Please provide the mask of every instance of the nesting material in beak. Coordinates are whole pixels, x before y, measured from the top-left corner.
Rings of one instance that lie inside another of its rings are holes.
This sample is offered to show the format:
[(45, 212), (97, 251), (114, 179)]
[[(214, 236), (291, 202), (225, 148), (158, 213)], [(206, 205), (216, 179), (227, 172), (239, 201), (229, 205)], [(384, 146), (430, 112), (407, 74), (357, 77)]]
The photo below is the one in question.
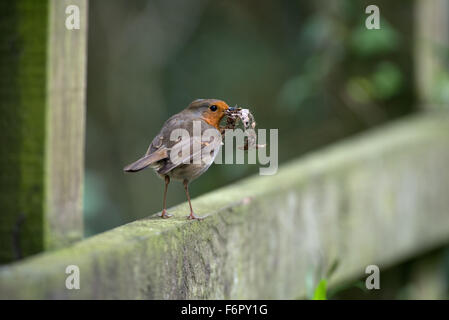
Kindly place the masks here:
[(247, 134), (247, 138), (246, 136), (244, 146), (240, 146), (239, 149), (247, 150), (257, 148), (263, 148), (267, 145), (260, 145), (256, 144), (257, 138), (255, 130), (256, 124), (254, 117), (248, 109), (243, 109), (237, 106), (231, 107), (226, 110), (226, 125), (221, 133), (224, 134), (226, 129), (234, 129), (237, 127), (239, 120), (243, 123), (244, 130)]

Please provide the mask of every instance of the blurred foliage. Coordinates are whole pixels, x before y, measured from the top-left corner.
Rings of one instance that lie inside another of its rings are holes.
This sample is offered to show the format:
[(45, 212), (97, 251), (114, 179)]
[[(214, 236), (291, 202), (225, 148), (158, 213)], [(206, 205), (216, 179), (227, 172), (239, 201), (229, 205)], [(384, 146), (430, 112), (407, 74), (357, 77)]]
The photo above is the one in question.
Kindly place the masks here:
[(319, 283), (315, 290), (313, 298), (313, 300), (326, 300), (327, 285), (327, 281), (326, 279), (322, 279)]
[(367, 275), (363, 275), (360, 279), (350, 280), (339, 284), (328, 291), (328, 299), (337, 299), (341, 300), (354, 299), (367, 299), (371, 300), (375, 299), (379, 300), (386, 299), (416, 300), (425, 299), (449, 299), (449, 247), (446, 245), (412, 258), (394, 266), (381, 268), (380, 281), (380, 290), (371, 290), (367, 289), (365, 283)]
[[(85, 210), (86, 235), (90, 235), (159, 211), (162, 205), (163, 183), (150, 169), (136, 174), (124, 174), (121, 168), (143, 154), (165, 120), (197, 98), (220, 98), (233, 105), (249, 107), (255, 115), (259, 128), (279, 128), (279, 154), (281, 163), (317, 148), (413, 111), (415, 98), (412, 52), (413, 8), (408, 0), (376, 1), (381, 9), (381, 30), (365, 30), (367, 1), (336, 0), (332, 1), (261, 1), (151, 0), (97, 0), (90, 2), (88, 69)], [(258, 172), (258, 165), (215, 165), (191, 185), (191, 193), (194, 197)], [(183, 189), (177, 182), (169, 185), (168, 202), (169, 207), (186, 200)], [(440, 86), (435, 89), (442, 98), (447, 99), (449, 80), (444, 72)]]
[(351, 48), (357, 55), (365, 57), (373, 56), (392, 52), (398, 49), (399, 45), (400, 37), (396, 31), (384, 19), (382, 22), (381, 28), (375, 32), (373, 32), (362, 25), (356, 28), (351, 34), (350, 41)]

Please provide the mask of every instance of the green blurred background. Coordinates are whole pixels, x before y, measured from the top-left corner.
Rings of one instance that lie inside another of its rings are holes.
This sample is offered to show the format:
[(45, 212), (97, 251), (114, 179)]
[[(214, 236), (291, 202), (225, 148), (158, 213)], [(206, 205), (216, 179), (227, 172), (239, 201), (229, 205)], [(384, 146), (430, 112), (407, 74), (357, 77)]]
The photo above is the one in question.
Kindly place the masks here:
[[(251, 109), (260, 128), (279, 128), (279, 160), (280, 164), (336, 141), (417, 111), (429, 100), (440, 105), (449, 104), (449, 39), (442, 39), (441, 43), (430, 42), (417, 33), (432, 17), (420, 12), (425, 1), (399, 0), (360, 1), (348, 0), (287, 0), (275, 1), (221, 0), (217, 1), (197, 0), (138, 0), (90, 1), (89, 31), (85, 197), (85, 232), (88, 236), (160, 211), (162, 205), (163, 183), (150, 169), (134, 174), (123, 174), (122, 167), (142, 155), (167, 118), (183, 109), (193, 100), (199, 98), (216, 98)], [(443, 247), (382, 271), (382, 290), (367, 291), (364, 286), (364, 278), (339, 285), (327, 294), (331, 299), (437, 299), (449, 296), (449, 248)], [(214, 165), (191, 185), (191, 195), (195, 197), (258, 172), (258, 165)], [(369, 30), (365, 27), (366, 7), (372, 3), (380, 7), (380, 30)], [(178, 182), (169, 186), (168, 207), (185, 201), (184, 190)], [(440, 61), (426, 61), (426, 51), (430, 48)], [(449, 26), (441, 25), (442, 34), (447, 36)]]
[[(365, 25), (367, 1), (334, 0), (330, 1), (228, 1), (98, 0), (90, 2), (89, 27), (85, 199), (85, 232), (88, 236), (162, 210), (163, 183), (151, 170), (125, 175), (121, 168), (143, 154), (165, 120), (197, 98), (220, 98), (232, 105), (237, 104), (252, 109), (260, 128), (279, 128), (279, 164), (324, 145), (414, 111), (416, 103), (413, 68), (413, 7), (409, 1), (376, 1), (381, 9), (381, 30), (367, 30)], [(201, 178), (192, 183), (190, 194), (194, 197), (258, 172), (258, 165), (214, 165)], [(181, 184), (171, 183), (167, 200), (170, 207), (186, 200)]]

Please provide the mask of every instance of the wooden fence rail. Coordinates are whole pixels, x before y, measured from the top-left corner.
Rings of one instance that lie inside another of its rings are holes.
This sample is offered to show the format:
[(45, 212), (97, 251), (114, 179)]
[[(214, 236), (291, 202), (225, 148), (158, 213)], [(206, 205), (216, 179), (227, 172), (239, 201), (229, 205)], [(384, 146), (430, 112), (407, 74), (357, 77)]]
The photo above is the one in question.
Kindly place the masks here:
[[(195, 199), (194, 205), (200, 215), (210, 214), (204, 221), (189, 221), (185, 219), (188, 209), (186, 203), (170, 210), (175, 216), (168, 220), (152, 217), (133, 222), (56, 251), (43, 253), (0, 268), (0, 298), (68, 298), (72, 299), (125, 298), (139, 299), (210, 298), (303, 298), (310, 288), (306, 283), (316, 283), (337, 260), (339, 265), (330, 280), (331, 284), (363, 275), (367, 265), (376, 264), (380, 269), (449, 242), (449, 169), (449, 113), (428, 113), (411, 117), (337, 144), (283, 166), (275, 176), (256, 176)], [(80, 271), (80, 289), (67, 289), (65, 285), (67, 275), (65, 271), (68, 265), (77, 265)]]

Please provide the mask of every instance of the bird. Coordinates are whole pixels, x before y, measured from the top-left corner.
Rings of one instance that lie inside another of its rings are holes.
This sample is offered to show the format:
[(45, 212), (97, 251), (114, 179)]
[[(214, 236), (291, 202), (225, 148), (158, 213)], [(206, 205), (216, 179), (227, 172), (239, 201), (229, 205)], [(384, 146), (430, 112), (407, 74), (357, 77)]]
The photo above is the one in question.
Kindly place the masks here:
[[(222, 100), (216, 99), (197, 99), (190, 103), (185, 109), (169, 118), (163, 125), (160, 131), (153, 139), (143, 157), (128, 165), (123, 170), (126, 172), (138, 172), (150, 166), (165, 183), (163, 201), (163, 208), (159, 216), (163, 218), (170, 218), (172, 215), (167, 212), (166, 204), (167, 192), (169, 183), (173, 180), (182, 181), (190, 209), (190, 213), (186, 218), (200, 220), (204, 218), (196, 215), (193, 210), (189, 193), (189, 183), (204, 173), (210, 166), (214, 160), (222, 143), (222, 134), (224, 129), (220, 127), (220, 123), (227, 113), (232, 111), (236, 108), (230, 108), (227, 103)], [(208, 130), (213, 133), (209, 141), (200, 141), (201, 137), (193, 135), (195, 128), (194, 122), (200, 125), (201, 131), (201, 136)], [(177, 139), (172, 139), (172, 133), (177, 129), (182, 130), (186, 130), (191, 138), (183, 140)], [(200, 161), (194, 161), (195, 157), (206, 152), (211, 155), (207, 157), (200, 156)], [(184, 147), (188, 148), (185, 156), (179, 156)], [(199, 142), (200, 149), (191, 146), (196, 142)]]

